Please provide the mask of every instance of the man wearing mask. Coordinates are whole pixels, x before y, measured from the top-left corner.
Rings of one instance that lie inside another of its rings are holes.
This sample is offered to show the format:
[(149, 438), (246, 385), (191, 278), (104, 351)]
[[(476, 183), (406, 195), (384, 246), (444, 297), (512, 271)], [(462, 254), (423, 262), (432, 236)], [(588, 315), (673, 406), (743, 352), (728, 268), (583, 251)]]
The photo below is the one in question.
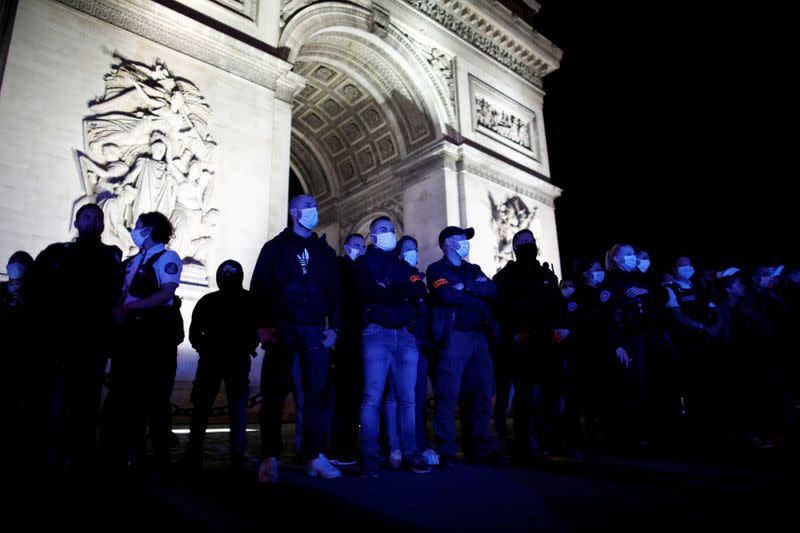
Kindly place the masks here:
[(261, 411), (261, 461), (258, 473), (259, 481), (265, 483), (278, 481), (278, 462), (282, 447), (281, 431), (284, 401), (292, 387), (292, 368), (294, 360), (298, 356), (304, 397), (303, 455), (307, 460), (307, 475), (328, 478), (340, 477), (341, 473), (323, 454), (326, 434), (329, 430), (329, 410), (327, 394), (330, 362), (329, 351), (336, 342), (341, 320), (341, 288), (335, 251), (327, 244), (325, 236), (320, 237), (312, 231), (318, 224), (317, 202), (311, 195), (300, 195), (290, 200), (289, 211), (291, 225), (263, 246), (255, 267), (250, 287), (257, 306), (256, 318), (259, 338), (265, 349), (265, 359), (262, 366), (261, 383), (263, 397)]
[(361, 397), (363, 390), (363, 367), (361, 355), (361, 309), (358, 294), (358, 286), (354, 272), (355, 261), (365, 253), (365, 241), (362, 235), (355, 233), (346, 237), (343, 247), (343, 253), (338, 259), (342, 291), (342, 320), (339, 337), (332, 355), (334, 362), (332, 376), (335, 395), (333, 402), (333, 412), (331, 432), (331, 462), (338, 466), (356, 464), (359, 452), (358, 440)]
[(490, 433), (490, 423), (492, 412), (493, 366), (489, 348), (490, 337), (494, 337), (497, 331), (489, 306), (497, 294), (495, 284), (485, 276), (480, 267), (466, 261), (469, 251), (469, 241), (474, 235), (474, 229), (449, 226), (440, 231), (438, 242), (444, 257), (427, 268), (426, 277), (431, 294), (431, 339), (438, 345), (439, 355), (436, 365), (434, 389), (435, 395), (434, 428), (442, 467), (452, 466), (457, 452), (455, 414), (457, 402), (461, 401), (462, 418), (469, 427), (462, 430), (465, 455), (469, 461), (484, 462), (492, 460), (497, 445)]
[(400, 445), (407, 463), (415, 472), (426, 472), (431, 470), (418, 454), (416, 436), (414, 398), (418, 352), (414, 335), (409, 330), (417, 316), (416, 302), (426, 293), (424, 284), (414, 268), (397, 256), (396, 246), (397, 240), (394, 225), (386, 216), (374, 219), (370, 226), (370, 234), (373, 244), (355, 264), (355, 272), (361, 303), (364, 328), (362, 332), (362, 352), (365, 382), (360, 414), (363, 460), (362, 471), (366, 477), (376, 477), (378, 466), (378, 439), (380, 431), (380, 407), (388, 375), (393, 384), (399, 409)]
[(189, 468), (196, 469), (202, 466), (204, 437), (210, 413), (221, 384), (224, 379), (229, 413), (229, 457), (233, 466), (240, 467), (245, 464), (247, 415), (246, 404), (249, 392), (250, 357), (255, 357), (259, 339), (256, 333), (254, 301), (250, 292), (243, 288), (243, 268), (237, 261), (227, 260), (220, 265), (216, 274), (217, 285), (219, 290), (205, 295), (198, 301), (193, 311), (188, 339), (200, 355), (191, 396), (193, 407), (189, 440), (186, 456), (186, 463)]
[(563, 362), (559, 344), (569, 336), (567, 306), (554, 274), (537, 261), (538, 249), (532, 232), (526, 229), (518, 232), (512, 240), (516, 261), (510, 261), (493, 277), (497, 288), (497, 306), (502, 334), (511, 352), (511, 363), (515, 390), (514, 407), (514, 455), (516, 460), (524, 462), (535, 448), (543, 452), (551, 451), (560, 443), (553, 431), (556, 427), (559, 415), (559, 382)]
[(102, 385), (110, 348), (115, 344), (112, 308), (117, 300), (122, 283), (120, 267), (121, 251), (116, 247), (103, 244), (100, 239), (104, 229), (103, 212), (97, 204), (85, 204), (77, 211), (74, 226), (79, 234), (74, 241), (50, 245), (38, 255), (27, 280), (30, 298), (36, 323), (48, 329), (50, 338), (57, 340), (56, 350), (49, 342), (41, 358), (47, 365), (46, 379), (50, 396), (43, 460), (48, 466), (60, 466), (66, 462), (73, 471), (94, 468), (97, 460), (97, 435)]

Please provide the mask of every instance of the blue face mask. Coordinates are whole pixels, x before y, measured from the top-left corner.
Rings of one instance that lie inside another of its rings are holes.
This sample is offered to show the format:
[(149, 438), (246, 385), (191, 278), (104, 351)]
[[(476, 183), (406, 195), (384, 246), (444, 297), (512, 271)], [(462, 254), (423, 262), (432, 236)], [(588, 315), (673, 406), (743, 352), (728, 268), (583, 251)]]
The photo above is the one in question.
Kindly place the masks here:
[(692, 266), (682, 266), (677, 269), (679, 276), (680, 276), (685, 279), (689, 279), (693, 276), (694, 272), (694, 270)]
[(345, 245), (345, 252), (350, 259), (354, 261), (358, 258), (360, 254), (360, 250), (352, 247), (348, 245)]
[(601, 271), (596, 271), (592, 272), (592, 278), (594, 282), (598, 284), (603, 282), (605, 275), (605, 271), (599, 270)]
[(138, 248), (142, 248), (144, 243), (150, 235), (144, 235), (148, 228), (142, 228), (140, 229), (134, 229), (131, 233), (131, 237), (134, 243)]
[(458, 246), (456, 249), (457, 253), (462, 259), (469, 255), (470, 249), (470, 245), (469, 241), (465, 239), (465, 240), (458, 241)]
[(393, 250), (396, 246), (396, 234), (393, 232), (383, 232), (373, 236), (373, 240), (378, 248), (384, 251), (389, 251)]
[(302, 226), (310, 231), (316, 227), (318, 223), (318, 213), (317, 208), (305, 208), (301, 210), (301, 215), (298, 221)]
[(402, 257), (407, 263), (413, 267), (416, 267), (418, 263), (418, 254), (417, 250), (410, 250), (403, 252)]
[(18, 263), (9, 263), (7, 266), (7, 272), (10, 280), (18, 280), (22, 278), (24, 274), (26, 268), (24, 264)]
[(622, 268), (626, 271), (631, 271), (636, 268), (638, 261), (635, 255), (631, 254), (632, 255), (627, 255), (623, 256)]
[(643, 273), (645, 273), (648, 269), (651, 263), (649, 259), (643, 259), (638, 261), (637, 268)]

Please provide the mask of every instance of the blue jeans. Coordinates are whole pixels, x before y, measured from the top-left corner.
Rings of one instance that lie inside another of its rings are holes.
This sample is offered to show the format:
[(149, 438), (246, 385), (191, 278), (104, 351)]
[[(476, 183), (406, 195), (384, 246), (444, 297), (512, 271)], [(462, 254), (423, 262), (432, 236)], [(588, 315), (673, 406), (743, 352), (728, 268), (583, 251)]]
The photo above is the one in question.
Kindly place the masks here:
[(365, 384), (360, 411), (362, 451), (366, 460), (375, 460), (378, 455), (378, 439), (380, 431), (380, 414), (381, 402), (388, 374), (390, 382), (394, 389), (399, 410), (400, 446), (407, 456), (417, 452), (415, 418), (415, 407), (414, 392), (416, 381), (418, 354), (415, 338), (405, 329), (391, 329), (370, 323), (363, 331), (362, 346)]
[[(417, 451), (424, 451), (430, 447), (427, 435), (426, 412), (428, 372), (428, 358), (419, 350), (415, 388), (415, 419)], [(390, 450), (400, 449), (400, 445), (397, 402), (394, 388), (390, 382), (383, 408), (387, 439)]]

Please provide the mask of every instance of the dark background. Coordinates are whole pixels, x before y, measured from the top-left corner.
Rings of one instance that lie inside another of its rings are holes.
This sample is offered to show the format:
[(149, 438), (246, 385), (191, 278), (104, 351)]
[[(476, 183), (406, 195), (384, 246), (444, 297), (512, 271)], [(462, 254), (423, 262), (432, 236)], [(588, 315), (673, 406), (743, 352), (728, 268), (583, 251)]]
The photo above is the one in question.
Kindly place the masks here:
[(542, 8), (532, 19), (534, 28), (565, 51), (560, 69), (544, 77), (545, 100), (544, 115), (552, 181), (565, 191), (555, 204), (564, 274), (576, 257), (600, 257), (614, 242), (625, 241), (650, 251), (655, 269), (666, 270), (675, 254), (689, 254), (697, 265), (748, 267), (761, 260), (770, 264), (798, 262), (798, 207), (792, 190), (798, 173), (788, 155), (795, 152), (797, 110), (793, 78), (800, 62), (793, 56), (789, 13), (755, 4), (690, 2), (540, 0)]

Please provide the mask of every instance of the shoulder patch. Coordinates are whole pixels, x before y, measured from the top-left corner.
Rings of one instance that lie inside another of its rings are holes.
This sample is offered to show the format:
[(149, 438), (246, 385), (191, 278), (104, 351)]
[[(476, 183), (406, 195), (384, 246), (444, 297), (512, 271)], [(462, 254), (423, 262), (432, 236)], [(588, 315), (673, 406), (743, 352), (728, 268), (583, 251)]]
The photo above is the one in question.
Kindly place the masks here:
[(603, 290), (600, 294), (600, 300), (602, 303), (606, 303), (610, 298), (611, 297), (611, 293), (607, 290)]
[(422, 278), (418, 274), (414, 274), (409, 278), (412, 283), (421, 281)]
[(573, 301), (569, 301), (568, 304), (567, 308), (569, 312), (574, 312), (578, 307), (578, 303)]
[(164, 270), (167, 274), (171, 274), (172, 275), (177, 274), (178, 270), (178, 267), (176, 263), (172, 262), (171, 262), (166, 265), (165, 264)]
[(445, 278), (439, 278), (433, 282), (433, 285), (434, 289), (438, 289), (440, 287), (444, 285), (449, 284), (449, 281)]

